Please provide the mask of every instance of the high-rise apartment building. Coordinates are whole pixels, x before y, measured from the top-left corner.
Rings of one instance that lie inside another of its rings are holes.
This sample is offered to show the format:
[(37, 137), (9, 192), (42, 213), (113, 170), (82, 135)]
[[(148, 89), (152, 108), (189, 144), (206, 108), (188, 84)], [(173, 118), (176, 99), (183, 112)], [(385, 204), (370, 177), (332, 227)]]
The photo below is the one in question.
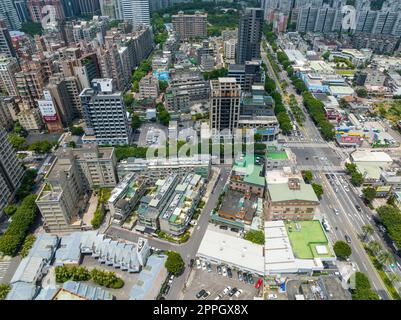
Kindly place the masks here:
[(31, 19), (27, 3), (27, 0), (14, 0), (14, 5), (19, 19), (21, 23), (27, 22), (31, 20)]
[(98, 187), (105, 188), (115, 187), (118, 181), (116, 170), (117, 161), (114, 147), (99, 147), (96, 145), (86, 145), (81, 148), (63, 148), (58, 150), (56, 154), (58, 158), (69, 158), (76, 162), (80, 173), (81, 179), (85, 189), (93, 189)]
[(78, 2), (78, 0), (62, 0), (62, 1), (64, 12), (65, 17), (68, 18), (76, 17), (80, 12)]
[(24, 173), (23, 169), (16, 155), (15, 151), (12, 147), (7, 137), (7, 133), (1, 125), (0, 128), (0, 218), (3, 213), (3, 209), (7, 206), (10, 200), (13, 196), (19, 185), (21, 180)]
[(21, 26), (21, 23), (19, 19), (12, 0), (1, 0), (0, 3), (0, 20), (3, 20), (7, 28), (11, 30), (19, 30)]
[(93, 79), (91, 88), (85, 88), (80, 95), (87, 127), (83, 139), (83, 143), (91, 143), (115, 145), (122, 145), (129, 144), (132, 139), (132, 131), (122, 92), (114, 89), (113, 79)]
[(123, 13), (121, 4), (121, 0), (100, 0), (99, 2), (100, 4), (102, 16), (108, 16), (112, 19), (123, 20)]
[(46, 72), (41, 62), (37, 61), (32, 61), (21, 64), (21, 71), (15, 74), (18, 94), (22, 99), (25, 102), (32, 108), (37, 107), (36, 100), (43, 98), (42, 97), (44, 88), (48, 79), (47, 78)]
[(240, 113), (240, 103), (241, 89), (235, 78), (224, 77), (226, 78), (219, 78), (216, 80), (211, 80), (210, 84), (211, 88), (210, 107), (210, 127), (215, 134), (227, 128), (232, 135), (237, 127)]
[(239, 24), (238, 35), (238, 43), (236, 59), (236, 64), (243, 64), (247, 61), (260, 58), (260, 46), (262, 34), (263, 20), (263, 10), (260, 8), (246, 8), (244, 13), (241, 15)]
[(48, 173), (45, 177), (45, 182), (37, 197), (36, 202), (44, 221), (44, 229), (50, 232), (80, 230), (82, 223), (79, 218), (79, 214), (85, 205), (84, 196), (85, 189), (82, 181), (77, 163), (70, 158), (66, 157), (64, 158), (56, 158), (51, 167)]
[(0, 92), (8, 96), (17, 96), (17, 90), (16, 86), (15, 73), (19, 72), (20, 68), (16, 58), (12, 57), (8, 57), (0, 54)]
[(79, 10), (82, 15), (86, 15), (90, 16), (99, 15), (101, 12), (100, 7), (99, 0), (78, 0), (78, 4)]
[(48, 15), (47, 10), (42, 10), (46, 6), (52, 6), (54, 9), (55, 19), (59, 21), (63, 21), (65, 20), (64, 9), (61, 0), (28, 0), (28, 8), (30, 12), (31, 18), (33, 22), (40, 23), (44, 17)]
[(8, 28), (7, 27), (5, 22), (1, 20), (0, 21), (0, 53), (1, 55), (5, 55), (9, 57), (16, 57), (16, 53), (12, 43)]
[(121, 8), (123, 15), (123, 20), (129, 22), (133, 25), (134, 29), (138, 29), (138, 27), (143, 26), (150, 27), (150, 19), (149, 0), (121, 0)]
[(177, 34), (180, 40), (186, 40), (190, 38), (199, 37), (207, 37), (207, 14), (205, 13), (196, 12), (195, 14), (184, 14), (181, 10), (177, 15), (173, 15), (172, 18), (173, 29)]

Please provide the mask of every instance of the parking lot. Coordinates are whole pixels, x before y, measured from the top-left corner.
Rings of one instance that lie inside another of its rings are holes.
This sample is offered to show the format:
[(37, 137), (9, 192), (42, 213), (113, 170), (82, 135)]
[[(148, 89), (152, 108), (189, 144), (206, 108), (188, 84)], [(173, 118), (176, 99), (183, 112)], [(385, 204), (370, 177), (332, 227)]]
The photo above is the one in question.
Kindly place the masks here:
[[(238, 278), (237, 271), (232, 270), (232, 278), (222, 276), (217, 273), (217, 265), (212, 265), (212, 272), (197, 268), (195, 263), (185, 289), (184, 300), (196, 300), (196, 294), (203, 289), (211, 293), (206, 299), (209, 300), (214, 300), (219, 294), (223, 296), (220, 300), (253, 300), (254, 297), (257, 296), (260, 289), (256, 289), (254, 284), (252, 285), (239, 280)], [(227, 295), (223, 295), (223, 290), (228, 286), (242, 290), (242, 292), (238, 297), (234, 296), (230, 297)], [(255, 283), (257, 282), (258, 278), (259, 277), (253, 276)]]
[(167, 127), (157, 123), (143, 123), (139, 130), (140, 132), (138, 143), (138, 146), (147, 147), (147, 146), (151, 146), (155, 147), (163, 145), (165, 142), (168, 134), (168, 130)]

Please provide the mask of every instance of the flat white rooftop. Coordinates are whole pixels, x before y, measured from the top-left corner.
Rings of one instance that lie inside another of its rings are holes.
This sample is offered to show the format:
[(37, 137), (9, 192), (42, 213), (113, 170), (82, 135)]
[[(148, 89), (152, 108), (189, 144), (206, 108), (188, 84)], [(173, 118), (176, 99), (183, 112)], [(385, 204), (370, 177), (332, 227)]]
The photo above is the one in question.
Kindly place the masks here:
[(225, 232), (218, 229), (213, 226), (209, 226), (202, 240), (198, 252), (198, 256), (207, 257), (211, 259), (220, 261), (232, 265), (236, 265), (248, 270), (254, 270), (260, 274), (264, 274), (264, 259), (263, 254), (264, 246), (256, 244)]

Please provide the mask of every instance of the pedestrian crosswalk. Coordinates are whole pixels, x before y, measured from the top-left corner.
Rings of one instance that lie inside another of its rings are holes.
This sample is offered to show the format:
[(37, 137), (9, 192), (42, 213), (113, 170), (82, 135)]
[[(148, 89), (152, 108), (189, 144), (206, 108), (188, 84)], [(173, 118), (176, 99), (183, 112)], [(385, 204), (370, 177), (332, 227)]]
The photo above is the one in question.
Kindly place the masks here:
[(2, 259), (1, 261), (0, 259), (0, 283), (2, 283), (2, 281), (7, 272), (8, 269), (11, 262), (11, 260), (6, 260)]
[(329, 172), (343, 172), (344, 170), (344, 168), (340, 166), (328, 165), (297, 165), (296, 168), (301, 171), (304, 170), (318, 171)]

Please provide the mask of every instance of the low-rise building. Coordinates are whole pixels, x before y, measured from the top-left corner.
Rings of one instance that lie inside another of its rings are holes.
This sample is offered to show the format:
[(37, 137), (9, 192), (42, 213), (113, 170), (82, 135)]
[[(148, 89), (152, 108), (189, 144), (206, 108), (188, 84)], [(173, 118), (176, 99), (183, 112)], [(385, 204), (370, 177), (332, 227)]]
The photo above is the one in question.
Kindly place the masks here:
[(122, 179), (127, 173), (134, 172), (139, 177), (151, 183), (155, 183), (159, 179), (163, 179), (169, 176), (174, 175), (184, 176), (188, 173), (194, 173), (199, 175), (208, 181), (211, 168), (211, 157), (208, 153), (204, 155), (199, 155), (196, 157), (184, 157), (161, 159), (156, 158), (152, 159), (129, 158), (120, 162), (117, 167), (118, 176)]
[(315, 271), (320, 271), (324, 269), (322, 261), (335, 261), (336, 258), (321, 224), (318, 220), (309, 221), (289, 222), (285, 223), (282, 219), (277, 221), (266, 221), (264, 230), (265, 238), (264, 254), (265, 272), (266, 275), (277, 274), (300, 273), (307, 273), (311, 274)]
[(311, 185), (305, 184), (302, 178), (296, 177), (288, 177), (287, 182), (281, 183), (280, 182), (276, 183), (267, 182), (267, 199), (268, 205), (266, 209), (267, 216), (267, 220), (310, 220), (314, 218), (315, 210), (319, 204), (319, 201)]
[(257, 157), (247, 155), (245, 156), (241, 156), (235, 160), (230, 180), (230, 187), (231, 189), (243, 192), (248, 192), (256, 195), (262, 198), (264, 197), (265, 184), (264, 171), (263, 165)]
[(134, 173), (130, 173), (126, 175), (112, 191), (109, 199), (108, 200), (108, 204), (111, 215), (113, 219), (113, 223), (120, 224), (124, 222), (124, 221), (133, 210), (141, 197), (143, 196), (146, 190), (146, 183), (136, 177)]
[(139, 275), (139, 278), (135, 285), (132, 288), (129, 295), (129, 300), (155, 300), (159, 294), (159, 293), (164, 282), (167, 277), (168, 273), (167, 269), (165, 267), (165, 263), (168, 257), (164, 255), (151, 255), (148, 259), (147, 264), (142, 270)]
[(80, 265), (83, 255), (90, 255), (98, 260), (98, 262), (128, 272), (139, 272), (145, 264), (150, 253), (150, 247), (147, 239), (139, 238), (137, 243), (115, 241), (96, 231), (87, 231), (85, 232), (75, 232), (62, 237), (60, 248), (57, 250), (54, 265), (58, 266), (69, 265)]
[(249, 230), (254, 218), (258, 208), (258, 204), (263, 207), (263, 202), (261, 203), (257, 200), (261, 199), (256, 196), (249, 193), (245, 193), (228, 189), (224, 195), (221, 206), (216, 212), (212, 212), (210, 216), (211, 222), (221, 225), (225, 225), (229, 227), (236, 228), (240, 230)]
[(196, 174), (188, 173), (176, 187), (173, 193), (161, 214), (159, 218), (160, 230), (169, 234), (176, 236), (183, 234), (187, 229), (193, 214), (203, 194), (204, 188), (204, 183), (202, 177)]
[(138, 211), (139, 226), (138, 224), (136, 228), (137, 230), (153, 232), (160, 229), (159, 217), (167, 202), (170, 198), (179, 182), (179, 177), (176, 175), (172, 175), (164, 179), (159, 179), (155, 184), (155, 189), (151, 190), (148, 194), (141, 198), (139, 207), (137, 213)]

